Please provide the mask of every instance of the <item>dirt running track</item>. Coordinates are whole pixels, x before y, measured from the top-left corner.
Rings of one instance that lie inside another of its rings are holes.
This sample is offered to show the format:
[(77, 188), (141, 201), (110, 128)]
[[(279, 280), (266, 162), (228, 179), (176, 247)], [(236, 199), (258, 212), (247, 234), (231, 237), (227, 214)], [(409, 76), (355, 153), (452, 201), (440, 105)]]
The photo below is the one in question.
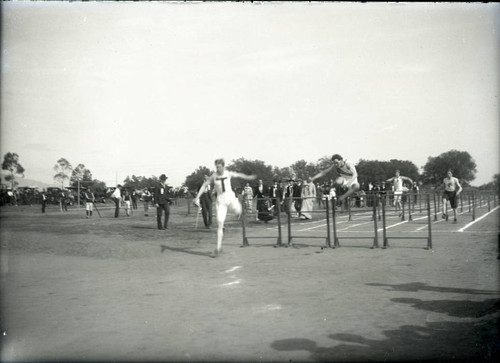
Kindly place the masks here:
[[(174, 207), (169, 231), (156, 230), (154, 216), (145, 217), (139, 211), (130, 217), (112, 218), (112, 210), (102, 209), (103, 218), (85, 219), (84, 211), (60, 212), (52, 209), (45, 216), (35, 207), (4, 207), (1, 211), (1, 333), (1, 359), (8, 362), (27, 361), (317, 361), (496, 361), (500, 352), (499, 316), (500, 300), (498, 247), (499, 215), (498, 209), (463, 232), (456, 232), (465, 222), (448, 232), (438, 231), (433, 238), (434, 251), (423, 249), (425, 242), (393, 242), (388, 250), (345, 246), (335, 249), (320, 249), (318, 240), (291, 248), (273, 248), (274, 241), (261, 240), (241, 249), (241, 227), (235, 223), (227, 224), (223, 256), (210, 258), (215, 239), (215, 230), (194, 229), (195, 214), (187, 216), (184, 209)], [(253, 226), (252, 233), (260, 233), (264, 226)]]

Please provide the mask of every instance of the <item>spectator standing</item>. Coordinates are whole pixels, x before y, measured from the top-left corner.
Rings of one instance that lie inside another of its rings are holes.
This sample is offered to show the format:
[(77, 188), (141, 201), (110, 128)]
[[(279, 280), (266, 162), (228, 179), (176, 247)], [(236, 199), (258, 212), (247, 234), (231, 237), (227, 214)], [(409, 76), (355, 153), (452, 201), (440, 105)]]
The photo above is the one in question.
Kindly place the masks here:
[(117, 218), (119, 217), (119, 213), (120, 207), (122, 200), (121, 190), (121, 186), (119, 183), (111, 195), (111, 197), (115, 204), (115, 213), (114, 217)]
[[(200, 199), (200, 205), (202, 213), (203, 219), (204, 224), (207, 229), (211, 227), (212, 223), (212, 207), (213, 203), (212, 192), (212, 185), (208, 182), (205, 187), (205, 190), (201, 192)], [(204, 175), (204, 179), (205, 183), (209, 178), (209, 175)], [(199, 192), (203, 184), (198, 191)]]
[[(259, 186), (255, 187), (254, 193), (254, 197), (258, 198), (257, 199), (257, 208), (256, 208), (258, 212), (263, 211), (265, 207), (262, 205), (266, 204), (266, 200), (264, 199), (266, 196), (267, 189), (262, 180), (260, 178), (258, 181), (258, 185)], [(257, 215), (256, 219), (258, 220), (259, 218)]]
[(245, 204), (246, 210), (250, 213), (252, 213), (253, 190), (249, 183), (246, 183), (245, 187), (243, 189), (242, 194), (243, 200)]
[(385, 181), (383, 181), (380, 183), (379, 190), (379, 194), (381, 198), (381, 203), (383, 203), (384, 208), (386, 205), (387, 189), (387, 186)]
[(285, 187), (284, 192), (285, 211), (287, 215), (291, 215), (292, 212), (292, 208), (294, 204), (294, 198), (293, 200), (294, 194), (294, 182), (293, 178), (288, 180), (288, 185)]
[(269, 196), (271, 199), (272, 206), (274, 206), (274, 214), (277, 215), (280, 211), (280, 205), (278, 205), (278, 199), (282, 200), (283, 196), (277, 180), (273, 180), (273, 186), (270, 187), (269, 192)]
[(143, 192), (142, 193), (142, 198), (144, 209), (144, 215), (147, 216), (148, 216), (149, 206), (152, 199), (152, 197), (151, 192), (147, 189), (149, 188), (144, 188)]
[(138, 195), (137, 191), (135, 188), (132, 190), (131, 197), (132, 205), (132, 209), (138, 209), (137, 203)]
[(413, 184), (411, 188), (413, 195), (414, 201), (414, 205), (416, 205), (418, 201), (419, 191), (419, 187), (417, 182), (413, 182)]
[(42, 213), (45, 213), (47, 201), (48, 198), (46, 192), (45, 187), (42, 191), (41, 196), (41, 209)]
[(316, 189), (315, 185), (312, 181), (312, 177), (309, 177), (304, 184), (302, 188), (302, 200), (303, 198), (301, 213), (301, 219), (306, 220), (312, 220), (312, 215), (311, 213), (313, 210), (314, 201), (316, 197)]
[(302, 203), (303, 205), (302, 194), (302, 179), (299, 178), (296, 183), (294, 187), (294, 206), (297, 213), (297, 217), (301, 218)]
[(316, 199), (318, 206), (318, 208), (322, 208), (323, 196), (323, 187), (319, 184), (321, 183), (317, 183), (316, 186)]
[[(162, 174), (159, 179), (159, 183), (155, 189), (153, 197), (155, 206), (157, 209), (157, 225), (158, 229), (163, 230), (168, 229), (168, 225), (170, 210), (170, 205), (172, 202), (169, 196), (169, 188), (166, 183), (167, 178), (165, 174)], [(162, 225), (162, 216), (164, 213), (164, 221)]]

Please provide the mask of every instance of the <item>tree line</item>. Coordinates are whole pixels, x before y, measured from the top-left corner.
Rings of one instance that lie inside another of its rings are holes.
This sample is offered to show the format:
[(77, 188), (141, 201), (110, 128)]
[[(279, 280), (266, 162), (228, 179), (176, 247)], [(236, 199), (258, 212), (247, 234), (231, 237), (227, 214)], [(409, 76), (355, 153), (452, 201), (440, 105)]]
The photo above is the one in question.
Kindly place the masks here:
[[(421, 174), (418, 167), (412, 161), (393, 159), (388, 161), (370, 160), (360, 159), (356, 165), (359, 183), (364, 184), (381, 182), (393, 176), (396, 170), (400, 170), (401, 175), (409, 177), (423, 186), (439, 187), (446, 176), (447, 171), (451, 170), (464, 186), (469, 186), (475, 178), (477, 171), (477, 165), (469, 153), (465, 151), (451, 150), (436, 156), (429, 156)], [(227, 166), (228, 170), (257, 175), (266, 184), (271, 184), (274, 180), (285, 181), (292, 179), (306, 179), (331, 165), (330, 156), (322, 156), (316, 163), (299, 160), (286, 167), (267, 165), (264, 161), (241, 158), (231, 161)], [(97, 193), (104, 193), (107, 189), (106, 183), (93, 178), (90, 170), (83, 164), (78, 164), (75, 168), (66, 158), (60, 158), (54, 166), (54, 181), (63, 188), (67, 186), (75, 188), (79, 185), (83, 187), (92, 187)], [(5, 177), (5, 181), (11, 184), (11, 189), (17, 185), (16, 176), (24, 177), (25, 170), (20, 163), (18, 154), (9, 152), (4, 157), (1, 169), (10, 172)], [(140, 190), (153, 188), (158, 182), (158, 177), (154, 176), (149, 177), (132, 175), (126, 177), (123, 182), (123, 187)], [(214, 171), (206, 166), (200, 166), (187, 176), (185, 182), (178, 189), (187, 188), (192, 191), (197, 190), (204, 180), (204, 175), (209, 175)], [(479, 189), (496, 190), (500, 195), (500, 174), (496, 174), (492, 181), (479, 187)], [(337, 177), (333, 170), (318, 181), (321, 183), (326, 182)], [(239, 188), (243, 187), (243, 181), (235, 180), (238, 185), (233, 186)]]

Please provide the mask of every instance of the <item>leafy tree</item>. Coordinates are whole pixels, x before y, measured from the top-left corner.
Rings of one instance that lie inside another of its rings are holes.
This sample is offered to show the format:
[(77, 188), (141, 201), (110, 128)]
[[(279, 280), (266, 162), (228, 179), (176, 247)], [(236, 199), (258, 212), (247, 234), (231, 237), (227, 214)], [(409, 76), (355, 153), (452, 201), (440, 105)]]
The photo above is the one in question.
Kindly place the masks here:
[(263, 179), (264, 184), (269, 185), (271, 185), (274, 179), (278, 181), (280, 181), (285, 182), (291, 178), (296, 178), (296, 176), (292, 168), (290, 167), (285, 167), (281, 168), (275, 166), (273, 169), (273, 180), (266, 181)]
[(320, 166), (319, 168), (318, 164), (309, 163), (304, 160), (300, 160), (295, 162), (295, 163), (291, 165), (291, 169), (292, 169), (294, 174), (294, 178), (299, 178), (303, 180), (305, 180), (309, 177), (313, 177), (315, 175), (320, 171)]
[[(232, 161), (227, 167), (228, 170), (243, 173), (249, 175), (257, 175), (257, 179), (262, 179), (264, 183), (270, 183), (273, 178), (273, 167), (266, 165), (264, 161), (258, 160), (248, 160), (244, 158), (240, 158)], [(241, 187), (248, 181), (236, 180), (234, 187), (236, 188)]]
[(82, 185), (88, 186), (92, 184), (92, 174), (89, 169), (86, 168), (84, 164), (78, 164), (78, 166), (72, 170), (71, 176), (70, 179), (70, 185), (75, 187), (78, 185), (78, 181), (80, 181), (81, 185), (84, 184)]
[(57, 162), (57, 163), (54, 167), (54, 171), (55, 169), (56, 173), (54, 176), (54, 180), (57, 182), (61, 183), (61, 187), (64, 188), (64, 183), (65, 181), (70, 179), (70, 175), (72, 174), (73, 168), (71, 164), (64, 158), (60, 158)]
[(6, 170), (10, 172), (10, 175), (5, 176), (6, 181), (11, 183), (11, 188), (14, 189), (14, 186), (18, 184), (15, 180), (16, 175), (21, 175), (24, 179), (24, 174), (25, 170), (19, 162), (19, 157), (17, 153), (12, 153), (8, 152), (8, 153), (4, 155), (4, 160), (2, 164), (2, 170)]
[(388, 168), (387, 162), (383, 162), (376, 160), (365, 160), (361, 159), (357, 165), (356, 169), (358, 173), (358, 181), (365, 184), (379, 182), (383, 181), (389, 178), (389, 177), (385, 169)]
[(142, 177), (133, 175), (130, 177), (131, 176), (127, 176), (124, 180), (123, 184), (124, 188), (131, 189), (141, 189), (141, 185), (145, 177)]
[(140, 176), (131, 175), (133, 176), (127, 176), (124, 181), (123, 186), (126, 188), (141, 190), (144, 189), (150, 189), (154, 187), (154, 186), (158, 184), (158, 177), (154, 176), (150, 177)]
[(391, 159), (389, 163), (385, 165), (384, 171), (385, 169), (388, 178), (389, 178), (395, 175), (396, 170), (400, 170), (400, 175), (408, 177), (415, 181), (417, 181), (420, 177), (419, 171), (417, 166), (413, 162), (409, 161), (399, 160), (395, 159)]
[(450, 150), (435, 157), (428, 156), (428, 160), (423, 169), (423, 177), (424, 183), (432, 184), (436, 186), (441, 184), (446, 175), (447, 171), (451, 170), (454, 176), (459, 179), (464, 186), (468, 185), (475, 179), (475, 175), (477, 171), (477, 166), (474, 160), (467, 151)]
[(198, 191), (199, 187), (203, 184), (204, 180), (204, 175), (211, 175), (212, 171), (205, 166), (199, 166), (193, 173), (186, 177), (185, 183), (184, 183), (187, 188), (191, 191)]
[(479, 187), (480, 190), (488, 190), (496, 192), (499, 196), (500, 194), (500, 174), (496, 174), (493, 176), (493, 180), (488, 183), (484, 184), (480, 186)]
[(96, 197), (96, 198), (103, 199), (106, 197), (106, 193), (107, 189), (105, 182), (100, 181), (96, 179), (95, 179), (86, 187), (91, 187), (93, 190)]

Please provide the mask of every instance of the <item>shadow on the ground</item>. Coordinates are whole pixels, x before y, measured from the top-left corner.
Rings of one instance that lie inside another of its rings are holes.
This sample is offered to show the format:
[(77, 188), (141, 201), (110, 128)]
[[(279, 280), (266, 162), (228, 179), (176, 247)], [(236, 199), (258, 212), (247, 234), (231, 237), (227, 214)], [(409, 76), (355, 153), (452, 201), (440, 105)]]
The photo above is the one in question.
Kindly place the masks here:
[(455, 288), (435, 286), (430, 286), (424, 283), (416, 282), (411, 283), (401, 284), (392, 284), (370, 283), (365, 284), (371, 286), (377, 286), (388, 287), (391, 289), (388, 291), (403, 291), (407, 292), (430, 291), (438, 292), (455, 293), (467, 294), (482, 295), (499, 295), (500, 291), (485, 290), (481, 290), (462, 288)]
[[(473, 321), (459, 322), (446, 321), (425, 323), (425, 326), (403, 325), (396, 329), (383, 331), (384, 339), (369, 339), (360, 335), (340, 333), (328, 335), (330, 339), (336, 341), (335, 345), (324, 347), (318, 346), (316, 342), (305, 338), (298, 338), (278, 340), (271, 343), (272, 348), (279, 351), (306, 351), (310, 353), (309, 360), (320, 361), (433, 361), (445, 362), (450, 361), (457, 362), (461, 361), (476, 362), (496, 362), (500, 357), (500, 299), (488, 299), (481, 301), (457, 300), (425, 300), (404, 297), (390, 299), (394, 303), (411, 304), (412, 308), (443, 314), (454, 317), (478, 319)], [(416, 283), (395, 285), (371, 283), (366, 285), (375, 286), (388, 286), (397, 291), (405, 291), (414, 292), (422, 290), (441, 292), (450, 292), (468, 294), (494, 294), (499, 292), (470, 289), (462, 289), (428, 286), (422, 283)]]
[(454, 300), (432, 300), (426, 301), (414, 298), (393, 298), (391, 301), (400, 303), (409, 304), (416, 309), (445, 314), (456, 317), (467, 318), (480, 318), (487, 315), (495, 313), (500, 313), (500, 300), (496, 299), (489, 299), (482, 301), (474, 301), (462, 300), (458, 301)]
[(303, 338), (277, 340), (270, 344), (272, 348), (279, 351), (306, 351), (310, 353), (308, 360), (319, 361), (369, 361), (376, 362), (389, 361), (458, 362), (462, 361), (475, 362), (496, 362), (500, 356), (500, 339), (498, 324), (500, 319), (496, 318), (486, 322), (474, 323), (438, 322), (428, 323), (424, 326), (406, 325), (402, 326), (397, 329), (384, 331), (385, 339), (368, 339), (360, 335), (339, 333), (328, 335), (330, 339), (336, 341), (335, 345), (323, 347), (311, 340)]
[(194, 255), (206, 257), (213, 257), (213, 254), (210, 252), (202, 252), (190, 250), (189, 248), (185, 248), (171, 247), (163, 245), (160, 245), (162, 254), (165, 250), (168, 250), (174, 252), (179, 252)]

